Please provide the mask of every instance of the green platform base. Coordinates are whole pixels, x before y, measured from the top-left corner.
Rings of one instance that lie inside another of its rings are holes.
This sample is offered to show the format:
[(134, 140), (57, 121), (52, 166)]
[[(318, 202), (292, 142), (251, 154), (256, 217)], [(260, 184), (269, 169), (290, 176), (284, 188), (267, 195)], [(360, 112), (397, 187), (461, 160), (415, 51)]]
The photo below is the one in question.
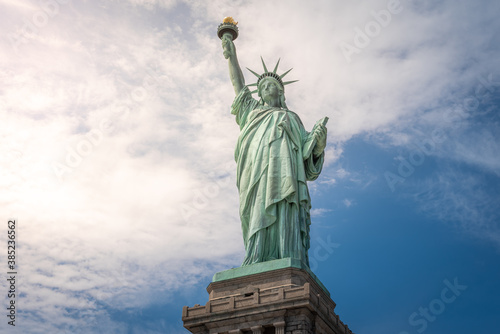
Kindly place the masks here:
[(231, 279), (277, 270), (281, 269), (290, 268), (295, 268), (300, 269), (305, 271), (313, 278), (330, 298), (330, 294), (328, 290), (310, 269), (306, 264), (299, 260), (290, 258), (283, 258), (285, 259), (280, 259), (264, 262), (254, 264), (237, 268), (235, 268), (215, 273), (213, 277), (212, 282), (218, 282)]

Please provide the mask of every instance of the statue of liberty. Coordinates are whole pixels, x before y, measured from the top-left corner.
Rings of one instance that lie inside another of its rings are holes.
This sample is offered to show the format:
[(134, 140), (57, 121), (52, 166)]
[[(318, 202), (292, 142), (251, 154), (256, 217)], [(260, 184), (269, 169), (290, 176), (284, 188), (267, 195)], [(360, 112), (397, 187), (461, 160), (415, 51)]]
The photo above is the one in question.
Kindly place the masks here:
[[(295, 81), (283, 82), (283, 78), (290, 70), (280, 75), (277, 72), (279, 60), (273, 71), (269, 71), (262, 59), (264, 73), (259, 74), (249, 69), (257, 78), (257, 83), (245, 86), (245, 80), (237, 59), (236, 50), (233, 41), (238, 35), (236, 24), (231, 18), (226, 18), (219, 28), (218, 34), (222, 41), (224, 58), (228, 59), (230, 77), (236, 96), (231, 107), (231, 113), (235, 115), (236, 121), (240, 128), (240, 132), (235, 151), (235, 158), (237, 165), (237, 185), (239, 192), (240, 207), (239, 211), (242, 227), (245, 250), (245, 256), (242, 266), (278, 259), (287, 258), (296, 259), (309, 266), (308, 251), (310, 245), (311, 201), (306, 181), (312, 181), (318, 178), (322, 169), (327, 136), (326, 117), (317, 123), (311, 132), (307, 132), (297, 114), (289, 110), (285, 102), (284, 86)], [(256, 86), (256, 90), (251, 92), (248, 86)], [(256, 91), (259, 99), (251, 97)]]

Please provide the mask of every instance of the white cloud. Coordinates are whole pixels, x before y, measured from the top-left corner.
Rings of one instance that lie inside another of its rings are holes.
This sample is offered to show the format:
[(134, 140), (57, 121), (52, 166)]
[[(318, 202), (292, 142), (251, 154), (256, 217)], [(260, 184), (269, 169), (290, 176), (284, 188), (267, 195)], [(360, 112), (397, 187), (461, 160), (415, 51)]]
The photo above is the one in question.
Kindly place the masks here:
[(347, 199), (347, 198), (343, 200), (342, 203), (348, 208), (350, 208), (354, 203), (355, 202), (351, 199)]
[(321, 217), (325, 215), (327, 213), (333, 211), (333, 210), (325, 208), (314, 208), (312, 209), (311, 210), (311, 217)]
[(332, 178), (325, 178), (323, 177), (319, 182), (323, 184), (331, 185), (335, 185), (337, 183), (336, 179)]
[(343, 168), (339, 168), (338, 170), (337, 168), (336, 174), (339, 178), (343, 179), (350, 175), (350, 172), (347, 171)]
[(165, 9), (169, 9), (173, 7), (178, 1), (174, 0), (128, 0), (131, 4), (136, 5), (144, 6), (146, 8), (150, 10), (155, 9), (159, 7)]

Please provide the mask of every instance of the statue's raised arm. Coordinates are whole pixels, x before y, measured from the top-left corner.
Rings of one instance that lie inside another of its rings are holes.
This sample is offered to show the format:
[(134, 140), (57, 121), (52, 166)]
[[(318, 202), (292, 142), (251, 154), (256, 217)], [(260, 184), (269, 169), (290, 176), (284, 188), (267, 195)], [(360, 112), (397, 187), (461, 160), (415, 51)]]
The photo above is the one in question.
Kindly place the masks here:
[(222, 43), (224, 52), (223, 53), (225, 58), (228, 59), (229, 70), (230, 78), (234, 88), (236, 96), (244, 88), (245, 84), (244, 77), (237, 58), (235, 45), (227, 33), (223, 36)]
[(234, 88), (236, 96), (245, 86), (245, 82), (244, 77), (239, 64), (236, 53), (236, 49), (233, 41), (238, 35), (238, 30), (236, 24), (232, 18), (229, 17), (224, 19), (224, 21), (219, 27), (218, 34), (222, 41), (223, 55), (228, 61), (230, 78)]

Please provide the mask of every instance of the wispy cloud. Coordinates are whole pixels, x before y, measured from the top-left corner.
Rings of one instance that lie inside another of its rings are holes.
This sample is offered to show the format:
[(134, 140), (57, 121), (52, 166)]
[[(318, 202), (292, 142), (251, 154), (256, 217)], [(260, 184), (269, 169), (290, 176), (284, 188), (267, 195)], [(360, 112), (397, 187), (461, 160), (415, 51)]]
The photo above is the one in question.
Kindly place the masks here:
[(353, 200), (349, 199), (345, 198), (347, 199), (345, 199), (341, 202), (345, 205), (346, 208), (350, 208), (351, 206), (355, 204)]
[(325, 208), (315, 208), (311, 210), (311, 217), (320, 217), (324, 216), (327, 213), (333, 211), (333, 210)]
[(494, 187), (488, 187), (488, 180), (491, 176), (478, 174), (470, 172), (462, 172), (452, 169), (446, 169), (418, 184), (414, 197), (422, 212), (458, 228), (462, 232), (492, 241), (499, 247), (500, 233), (500, 227), (498, 223), (498, 190)]

